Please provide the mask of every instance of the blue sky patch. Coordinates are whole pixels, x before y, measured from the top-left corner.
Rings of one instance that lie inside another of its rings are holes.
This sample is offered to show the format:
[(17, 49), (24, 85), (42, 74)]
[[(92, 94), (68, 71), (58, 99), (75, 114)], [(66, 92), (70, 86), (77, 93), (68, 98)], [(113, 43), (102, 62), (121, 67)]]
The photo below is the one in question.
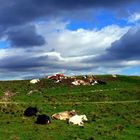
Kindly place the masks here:
[(7, 48), (9, 47), (9, 43), (6, 41), (0, 41), (0, 49)]

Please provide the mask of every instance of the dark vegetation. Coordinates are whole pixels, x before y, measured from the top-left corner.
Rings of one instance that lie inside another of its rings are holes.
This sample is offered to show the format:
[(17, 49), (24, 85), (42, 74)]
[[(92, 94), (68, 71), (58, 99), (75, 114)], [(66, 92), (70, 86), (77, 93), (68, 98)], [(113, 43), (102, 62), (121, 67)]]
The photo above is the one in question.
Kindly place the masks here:
[[(73, 79), (65, 79), (58, 83), (54, 83), (54, 81), (43, 78), (39, 83), (35, 84), (30, 84), (28, 80), (18, 81), (0, 81), (0, 140), (139, 140), (140, 138), (140, 77), (134, 76), (117, 76), (117, 78), (113, 78), (111, 75), (97, 75), (98, 80), (106, 81), (107, 84), (100, 85), (86, 86), (74, 86), (70, 84)], [(89, 122), (85, 123), (83, 128), (74, 125), (70, 125), (66, 122), (52, 119), (50, 124), (43, 125), (35, 123), (37, 120), (37, 116), (27, 117), (24, 115), (25, 111), (28, 107), (32, 107), (37, 108), (38, 114), (45, 114), (51, 117), (52, 114), (62, 111), (75, 109), (79, 114), (86, 114)]]

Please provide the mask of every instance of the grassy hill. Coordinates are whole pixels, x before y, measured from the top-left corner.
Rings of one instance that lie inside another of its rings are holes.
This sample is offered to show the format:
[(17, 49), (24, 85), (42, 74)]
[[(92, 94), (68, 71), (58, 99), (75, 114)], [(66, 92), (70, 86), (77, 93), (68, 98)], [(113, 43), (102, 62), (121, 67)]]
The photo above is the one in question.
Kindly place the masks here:
[[(132, 76), (117, 76), (117, 78), (114, 78), (110, 75), (98, 75), (97, 78), (106, 81), (107, 85), (80, 86), (75, 86), (70, 84), (71, 81), (66, 79), (59, 83), (55, 83), (51, 80), (45, 79), (41, 79), (40, 83), (34, 84), (30, 84), (28, 80), (16, 81), (1, 81), (0, 84), (0, 140), (139, 140), (140, 138), (140, 77)], [(53, 120), (51, 124), (47, 125), (39, 125), (35, 124), (36, 117), (27, 117), (23, 116), (24, 109), (30, 106), (34, 106), (38, 108), (40, 114), (46, 114), (50, 116), (55, 113), (62, 111), (75, 109), (79, 114), (86, 114), (88, 120), (83, 127), (72, 125), (67, 124), (65, 121)], [(5, 97), (4, 92), (9, 91), (13, 95), (9, 97)]]

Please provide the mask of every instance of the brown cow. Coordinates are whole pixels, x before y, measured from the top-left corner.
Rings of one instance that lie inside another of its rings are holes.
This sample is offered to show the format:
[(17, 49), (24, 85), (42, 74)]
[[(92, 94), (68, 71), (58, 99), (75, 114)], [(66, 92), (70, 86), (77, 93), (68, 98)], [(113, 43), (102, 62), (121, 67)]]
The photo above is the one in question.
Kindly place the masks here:
[(56, 83), (61, 81), (61, 80), (65, 78), (64, 74), (55, 74), (57, 75), (48, 76), (48, 79), (51, 79), (56, 81)]
[(73, 116), (76, 115), (76, 111), (74, 110), (70, 111), (66, 111), (57, 113), (52, 115), (53, 120), (54, 119), (61, 120), (67, 120)]
[(74, 85), (90, 85), (90, 83), (84, 80), (77, 79), (73, 79), (75, 80), (71, 83)]

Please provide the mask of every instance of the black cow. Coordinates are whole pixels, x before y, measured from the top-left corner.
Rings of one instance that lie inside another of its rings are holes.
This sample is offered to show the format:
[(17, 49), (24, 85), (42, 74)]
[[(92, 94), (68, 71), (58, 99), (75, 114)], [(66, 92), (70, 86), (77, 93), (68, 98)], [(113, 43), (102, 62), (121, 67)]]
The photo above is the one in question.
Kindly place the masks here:
[(36, 114), (38, 111), (36, 107), (28, 107), (24, 112), (24, 116), (28, 116), (28, 117), (32, 116), (36, 116)]
[(42, 114), (44, 115), (38, 115), (37, 120), (35, 123), (38, 124), (47, 124), (51, 123), (50, 118), (48, 115)]

